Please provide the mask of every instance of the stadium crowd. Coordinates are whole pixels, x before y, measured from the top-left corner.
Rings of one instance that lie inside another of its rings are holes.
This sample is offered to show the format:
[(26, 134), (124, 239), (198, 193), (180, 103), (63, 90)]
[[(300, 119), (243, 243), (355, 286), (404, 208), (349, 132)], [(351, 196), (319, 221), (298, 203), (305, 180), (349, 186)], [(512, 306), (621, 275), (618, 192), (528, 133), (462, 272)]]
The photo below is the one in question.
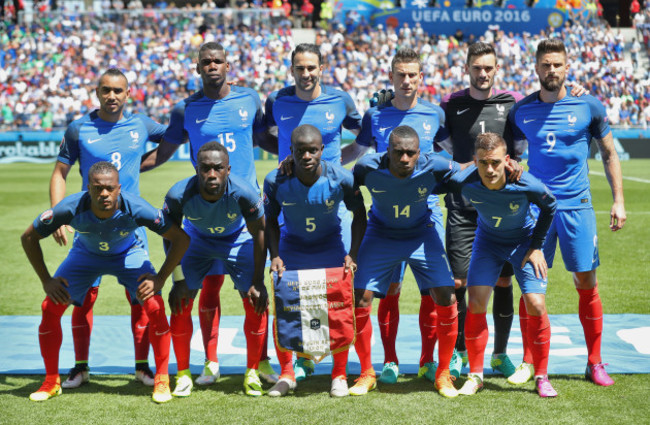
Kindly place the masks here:
[[(0, 36), (0, 130), (49, 130), (63, 127), (95, 107), (94, 89), (97, 78), (107, 68), (116, 67), (124, 70), (131, 83), (132, 94), (129, 109), (144, 113), (166, 125), (173, 105), (197, 89), (200, 84), (191, 52), (204, 41), (220, 41), (225, 47), (230, 61), (237, 64), (230, 69), (229, 79), (258, 91), (263, 101), (270, 92), (292, 84), (288, 53), (293, 49), (289, 20), (271, 23), (251, 14), (238, 21), (236, 16), (212, 14), (202, 10), (162, 14), (150, 8), (138, 15), (114, 14), (110, 20), (92, 15), (68, 15), (37, 20), (28, 25), (8, 27)], [(480, 39), (494, 44), (501, 62), (501, 70), (497, 77), (496, 86), (525, 93), (538, 89), (532, 53), (541, 39), (554, 35), (562, 37), (566, 42), (572, 65), (571, 79), (576, 80), (606, 105), (611, 125), (646, 127), (650, 124), (650, 70), (636, 71), (641, 45), (638, 41), (626, 45), (621, 34), (601, 20), (586, 22), (573, 22), (551, 34), (507, 33), (498, 29), (487, 31)], [(359, 25), (332, 20), (329, 29), (318, 31), (316, 43), (320, 45), (325, 59), (324, 83), (340, 87), (351, 95), (360, 111), (368, 109), (368, 99), (374, 91), (389, 85), (387, 77), (391, 59), (398, 47), (410, 47), (421, 53), (425, 77), (421, 97), (438, 104), (445, 95), (460, 89), (466, 85), (463, 67), (468, 44), (477, 40), (460, 32), (453, 35), (428, 35), (419, 25), (396, 28), (372, 27), (362, 21)], [(650, 28), (643, 23), (636, 27), (646, 49), (650, 47)], [(630, 51), (634, 61), (624, 60), (625, 51)]]

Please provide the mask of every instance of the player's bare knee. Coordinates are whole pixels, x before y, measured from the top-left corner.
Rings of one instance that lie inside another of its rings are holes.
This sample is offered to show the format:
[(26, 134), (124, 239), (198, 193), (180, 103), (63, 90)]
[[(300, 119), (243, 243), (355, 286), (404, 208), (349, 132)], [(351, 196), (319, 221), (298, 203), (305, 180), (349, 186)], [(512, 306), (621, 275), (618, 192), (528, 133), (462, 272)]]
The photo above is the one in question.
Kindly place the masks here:
[(496, 286), (506, 288), (511, 286), (512, 285), (512, 281), (511, 277), (499, 277), (499, 278), (496, 283)]
[(540, 316), (546, 313), (545, 300), (544, 294), (524, 294), (524, 299), (526, 306), (527, 313), (531, 316)]
[(433, 298), (435, 303), (441, 306), (450, 306), (456, 303), (456, 299), (455, 295), (454, 288), (450, 286), (446, 287), (430, 288), (429, 292)]
[(467, 280), (466, 278), (460, 279), (456, 279), (455, 277), (454, 282), (455, 289), (459, 289), (467, 286)]
[(591, 289), (597, 286), (596, 271), (594, 270), (586, 272), (574, 272), (573, 275), (574, 284), (577, 289)]
[(393, 282), (395, 283), (390, 283), (390, 285), (386, 295), (394, 296), (395, 295), (399, 294), (401, 291), (401, 286), (400, 282)]
[(360, 308), (371, 307), (373, 298), (374, 295), (372, 291), (368, 291), (361, 289), (355, 289), (355, 307)]

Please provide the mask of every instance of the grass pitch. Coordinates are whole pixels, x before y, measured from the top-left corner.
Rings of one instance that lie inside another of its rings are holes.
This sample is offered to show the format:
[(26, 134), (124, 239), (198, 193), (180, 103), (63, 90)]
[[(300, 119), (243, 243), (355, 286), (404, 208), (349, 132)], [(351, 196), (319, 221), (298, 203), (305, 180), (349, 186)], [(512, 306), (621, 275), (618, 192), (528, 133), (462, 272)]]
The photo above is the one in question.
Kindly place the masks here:
[[(150, 401), (150, 389), (133, 382), (131, 376), (112, 375), (92, 376), (90, 384), (41, 404), (32, 403), (26, 398), (42, 383), (42, 376), (2, 375), (0, 381), (0, 423), (132, 423), (136, 422), (177, 423), (204, 422), (229, 423), (427, 423), (648, 423), (647, 395), (650, 390), (650, 378), (646, 375), (615, 375), (617, 384), (609, 388), (598, 388), (578, 375), (552, 377), (560, 396), (553, 400), (540, 400), (534, 392), (532, 382), (520, 388), (508, 386), (501, 377), (486, 377), (486, 390), (471, 398), (444, 399), (435, 392), (431, 383), (411, 376), (403, 376), (395, 386), (382, 385), (366, 397), (332, 400), (328, 397), (329, 377), (318, 376), (302, 384), (296, 395), (279, 400), (246, 398), (242, 392), (242, 376), (224, 376), (217, 385), (204, 389), (199, 387), (189, 399), (178, 399), (160, 407)], [(608, 228), (611, 193), (600, 162), (590, 161), (593, 198), (598, 222), (601, 263), (598, 274), (605, 313), (650, 313), (650, 292), (644, 287), (648, 277), (650, 226), (650, 200), (646, 195), (650, 186), (650, 160), (632, 160), (622, 163), (624, 176), (635, 180), (624, 180), (628, 221), (623, 231), (612, 233)], [(53, 165), (10, 164), (0, 167), (0, 218), (6, 229), (3, 238), (3, 277), (0, 281), (0, 315), (40, 315), (40, 306), (44, 293), (20, 246), (19, 236), (35, 217), (49, 207), (48, 184)], [(141, 176), (142, 196), (155, 206), (160, 206), (166, 192), (175, 182), (192, 174), (193, 170), (187, 162), (167, 163)], [(577, 312), (577, 294), (558, 254), (554, 267), (550, 272), (547, 302), (549, 314), (568, 314)], [(129, 309), (122, 289), (113, 278), (105, 278), (95, 308), (95, 315), (129, 315)], [(416, 314), (419, 307), (419, 296), (412, 275), (408, 271), (401, 299), (401, 311), (405, 314)], [(58, 247), (49, 237), (42, 244), (48, 266), (52, 273), (65, 256), (68, 249)], [(241, 303), (237, 294), (226, 284), (222, 293), (223, 315), (242, 315)], [(162, 264), (162, 245), (158, 236), (150, 235), (150, 248), (154, 265)], [(81, 179), (74, 170), (68, 177), (68, 195), (80, 189)], [(274, 161), (257, 161), (259, 182), (275, 165)], [(163, 290), (165, 300), (170, 287), (169, 282)], [(585, 365), (576, 365), (577, 373)], [(515, 300), (519, 297), (515, 284)]]

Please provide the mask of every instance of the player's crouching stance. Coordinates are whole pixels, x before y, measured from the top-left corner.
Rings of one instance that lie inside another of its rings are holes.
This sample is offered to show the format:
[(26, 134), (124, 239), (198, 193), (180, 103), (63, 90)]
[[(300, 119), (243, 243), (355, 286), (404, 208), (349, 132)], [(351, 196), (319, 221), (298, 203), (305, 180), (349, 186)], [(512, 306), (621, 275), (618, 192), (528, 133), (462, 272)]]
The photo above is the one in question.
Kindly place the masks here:
[[(339, 165), (321, 160), (324, 147), (320, 130), (311, 125), (305, 124), (296, 128), (291, 134), (291, 149), (294, 167), (291, 175), (281, 175), (276, 169), (267, 175), (264, 186), (267, 221), (267, 236), (271, 260), (271, 272), (277, 272), (280, 278), (284, 269), (295, 270), (329, 268), (345, 266), (346, 272), (356, 269), (356, 257), (366, 226), (367, 219), (362, 196), (351, 173)], [(296, 375), (292, 366), (292, 352), (276, 349), (282, 369), (280, 380), (269, 390), (269, 396), (277, 397), (285, 395), (296, 388)], [(330, 393), (331, 397), (344, 397), (349, 394), (346, 373), (348, 349), (333, 354), (332, 384)], [(341, 202), (355, 214), (351, 225), (351, 246), (348, 254), (345, 250), (342, 235), (342, 222), (337, 214)], [(284, 224), (281, 231), (278, 222), (278, 215), (283, 212)]]
[(182, 223), (185, 230), (191, 237), (191, 243), (181, 263), (182, 276), (174, 274), (174, 285), (169, 295), (169, 301), (172, 312), (171, 321), (172, 340), (178, 364), (178, 373), (173, 395), (179, 397), (190, 396), (193, 384), (189, 368), (190, 347), (193, 330), (191, 315), (194, 299), (205, 277), (215, 264), (220, 262), (231, 277), (242, 298), (245, 314), (244, 329), (247, 346), (247, 369), (244, 380), (245, 394), (252, 396), (261, 396), (263, 392), (258, 370), (262, 347), (266, 338), (268, 297), (264, 282), (265, 245), (264, 238), (265, 221), (262, 200), (257, 190), (245, 180), (230, 174), (229, 154), (225, 147), (218, 142), (208, 142), (199, 149), (197, 155), (197, 175), (176, 183), (167, 194), (164, 207), (165, 217), (178, 224)]
[[(178, 226), (166, 220), (161, 212), (137, 196), (120, 192), (119, 175), (117, 169), (109, 162), (97, 162), (88, 171), (88, 191), (66, 197), (52, 209), (46, 211), (30, 225), (21, 238), (26, 255), (41, 281), (47, 295), (42, 305), (43, 316), (39, 329), (39, 341), (46, 371), (46, 378), (39, 390), (30, 395), (31, 401), (44, 401), (61, 393), (60, 378), (58, 372), (60, 347), (62, 343), (61, 317), (70, 303), (81, 305), (88, 290), (96, 279), (106, 274), (116, 276), (120, 284), (124, 285), (132, 298), (140, 300), (150, 320), (149, 334), (156, 362), (156, 371), (153, 398), (154, 402), (163, 403), (171, 400), (168, 371), (170, 336), (163, 300), (159, 293), (167, 278), (181, 259), (189, 244), (189, 238)], [(50, 235), (63, 225), (70, 225), (78, 232), (68, 255), (52, 278), (45, 264), (39, 240)], [(164, 262), (157, 275), (135, 231), (139, 226), (146, 226), (170, 241), (171, 245)]]
[(354, 167), (355, 182), (359, 185), (365, 185), (372, 195), (373, 203), (369, 215), (368, 226), (359, 253), (359, 270), (355, 278), (355, 288), (357, 337), (355, 347), (360, 359), (362, 374), (356, 385), (349, 390), (351, 395), (363, 395), (376, 387), (375, 372), (372, 365), (370, 346), (372, 330), (369, 317), (374, 293), (384, 297), (388, 290), (393, 269), (403, 261), (407, 262), (411, 268), (422, 295), (430, 295), (436, 304), (439, 345), (439, 366), (436, 372), (435, 384), (440, 394), (446, 397), (456, 397), (458, 393), (452, 382), (449, 367), (458, 331), (457, 312), (453, 278), (450, 270), (442, 241), (431, 220), (427, 200), (434, 187), (460, 170), (460, 165), (432, 154), (420, 154), (418, 133), (409, 126), (398, 126), (391, 132), (387, 153), (364, 156)]
[[(556, 397), (557, 393), (548, 380), (547, 371), (551, 332), (550, 325), (545, 305), (545, 296), (547, 284), (547, 263), (541, 249), (556, 209), (556, 200), (543, 183), (525, 171), (519, 181), (512, 183), (507, 181), (505, 166), (509, 159), (504, 138), (494, 133), (483, 133), (477, 137), (475, 145), (475, 166), (454, 176), (447, 184), (456, 191), (462, 191), (462, 195), (477, 209), (479, 219), (468, 272), (469, 309), (465, 324), (465, 341), (468, 351), (470, 370), (469, 377), (458, 393), (465, 395), (474, 395), (483, 387), (483, 369), (484, 355), (488, 339), (488, 329), (486, 319), (486, 310), (492, 291), (503, 265), (507, 261), (514, 265), (514, 272), (520, 287), (529, 317), (526, 335), (532, 351), (537, 391), (541, 397)], [(536, 221), (531, 213), (531, 203), (539, 208), (539, 216)]]

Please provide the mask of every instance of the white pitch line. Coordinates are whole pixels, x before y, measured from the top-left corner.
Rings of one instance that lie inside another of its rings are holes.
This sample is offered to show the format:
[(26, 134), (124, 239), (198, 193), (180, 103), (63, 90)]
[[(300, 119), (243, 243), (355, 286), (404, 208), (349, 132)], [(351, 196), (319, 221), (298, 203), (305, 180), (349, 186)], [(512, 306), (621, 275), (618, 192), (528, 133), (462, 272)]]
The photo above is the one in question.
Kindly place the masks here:
[[(646, 183), (650, 184), (650, 180), (634, 177), (623, 176), (623, 179), (637, 182)], [(590, 171), (589, 174), (592, 174), (597, 176), (606, 177), (606, 174), (601, 172), (594, 171)]]

